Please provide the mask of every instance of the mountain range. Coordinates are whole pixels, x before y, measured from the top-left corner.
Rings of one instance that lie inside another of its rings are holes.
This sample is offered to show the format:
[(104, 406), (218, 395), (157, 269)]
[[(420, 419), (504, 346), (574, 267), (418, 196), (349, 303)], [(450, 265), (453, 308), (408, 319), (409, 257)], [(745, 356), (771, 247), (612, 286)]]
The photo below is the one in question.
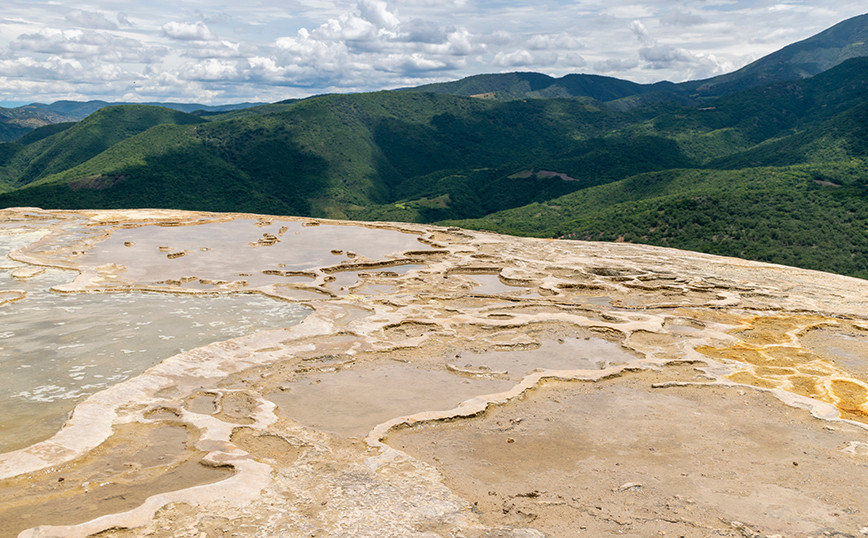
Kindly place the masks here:
[(635, 96), (652, 95), (657, 99), (678, 100), (692, 102), (719, 97), (754, 87), (785, 81), (797, 80), (821, 73), (851, 58), (868, 56), (868, 14), (846, 20), (812, 37), (785, 47), (734, 72), (707, 79), (679, 83), (663, 82), (643, 84), (598, 75), (572, 74), (559, 78), (537, 73), (514, 73), (477, 75), (453, 82), (431, 84), (407, 89), (411, 91), (423, 91), (465, 96), (477, 96), (503, 100), (534, 98), (555, 98), (585, 96), (606, 102), (625, 100), (627, 104), (636, 101)]
[[(48, 123), (0, 146), (0, 207), (101, 208), (150, 207), (304, 215), (356, 219), (436, 222), (524, 235), (642, 242), (787, 264), (868, 278), (868, 14), (843, 22), (807, 40), (790, 45), (735, 72), (702, 81), (645, 85), (596, 75), (569, 75), (558, 79), (535, 73), (481, 75), (458, 81), (395, 91), (323, 96), (223, 111), (192, 107), (182, 110), (146, 105), (100, 105), (78, 122)], [(57, 114), (87, 110), (68, 103)]]
[[(13, 108), (0, 107), (0, 142), (12, 141), (22, 136), (31, 130), (47, 125), (68, 122), (76, 122), (81, 120), (96, 111), (107, 106), (121, 105), (133, 103), (111, 103), (99, 100), (92, 100), (87, 102), (69, 101), (57, 101), (49, 104), (33, 103)], [(240, 103), (224, 105), (205, 105), (193, 103), (141, 103), (153, 106), (158, 106), (174, 110), (204, 115), (241, 109), (259, 105), (264, 103)]]

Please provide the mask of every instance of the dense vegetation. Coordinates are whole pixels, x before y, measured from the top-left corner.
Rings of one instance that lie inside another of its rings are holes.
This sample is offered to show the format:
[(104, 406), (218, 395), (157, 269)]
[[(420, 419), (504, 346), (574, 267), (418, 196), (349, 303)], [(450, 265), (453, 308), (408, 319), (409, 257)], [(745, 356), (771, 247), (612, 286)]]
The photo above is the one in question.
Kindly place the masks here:
[[(446, 223), (524, 235), (642, 242), (794, 265), (868, 278), (868, 57), (851, 59), (816, 76), (748, 89), (701, 101), (652, 98), (664, 84), (625, 105), (622, 95), (633, 83), (584, 77), (558, 80), (599, 96), (520, 99), (485, 99), (418, 91), (323, 96), (220, 113), (193, 115), (154, 106), (104, 107), (80, 122), (45, 126), (0, 147), (0, 206), (79, 208), (156, 207)], [(541, 97), (547, 92), (561, 92), (543, 79), (521, 75), (508, 80), (525, 84)], [(476, 91), (464, 81), (461, 92)]]
[[(13, 108), (0, 107), (0, 142), (15, 141), (32, 130), (48, 125), (67, 122), (77, 122), (85, 118), (103, 108), (120, 105), (129, 105), (133, 103), (110, 103), (103, 101), (94, 100), (85, 102), (69, 101), (57, 101), (49, 104), (35, 103)], [(140, 103), (203, 116), (252, 107), (255, 103), (240, 103), (228, 105), (211, 106), (188, 103)]]

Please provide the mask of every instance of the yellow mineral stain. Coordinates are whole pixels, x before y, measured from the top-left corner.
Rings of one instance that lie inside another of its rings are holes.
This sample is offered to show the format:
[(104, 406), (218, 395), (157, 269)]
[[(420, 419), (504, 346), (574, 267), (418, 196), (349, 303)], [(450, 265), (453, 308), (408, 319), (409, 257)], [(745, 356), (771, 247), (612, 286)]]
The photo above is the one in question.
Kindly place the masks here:
[(799, 339), (816, 328), (841, 326), (842, 322), (836, 319), (817, 316), (794, 316), (753, 316), (741, 320), (740, 327), (729, 332), (739, 341), (727, 347), (700, 346), (695, 350), (712, 358), (742, 363), (748, 366), (726, 377), (733, 381), (759, 387), (780, 389), (835, 405), (839, 410), (842, 417), (868, 423), (868, 384), (853, 374), (844, 370), (837, 364), (805, 348)]
[(796, 370), (791, 368), (773, 367), (759, 367), (754, 370), (755, 374), (762, 377), (777, 376), (788, 376), (796, 374)]
[(814, 377), (805, 375), (794, 375), (789, 377), (790, 387), (790, 391), (803, 396), (812, 397), (820, 392), (821, 388)]
[(829, 384), (830, 386), (830, 392), (837, 401), (839, 408), (855, 411), (868, 411), (868, 407), (866, 407), (866, 397), (868, 397), (868, 387), (861, 383), (853, 380), (845, 379), (832, 379)]
[(746, 344), (762, 346), (773, 344), (785, 344), (791, 342), (793, 338), (791, 332), (795, 329), (810, 327), (828, 321), (823, 317), (793, 316), (755, 316), (747, 320), (747, 328), (737, 330), (732, 333)]
[(763, 350), (764, 354), (774, 358), (779, 359), (788, 364), (793, 364), (806, 363), (822, 359), (818, 356), (810, 352), (798, 347), (786, 346), (777, 346), (773, 347), (768, 347)]
[(739, 371), (726, 377), (734, 382), (765, 388), (779, 388), (780, 384), (778, 381), (769, 380), (761, 378), (748, 371)]

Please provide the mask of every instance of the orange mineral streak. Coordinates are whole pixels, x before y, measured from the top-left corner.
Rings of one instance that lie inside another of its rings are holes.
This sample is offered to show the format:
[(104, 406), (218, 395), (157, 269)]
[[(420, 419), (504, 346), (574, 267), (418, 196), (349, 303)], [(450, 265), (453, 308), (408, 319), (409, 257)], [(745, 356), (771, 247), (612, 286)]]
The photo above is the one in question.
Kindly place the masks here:
[(728, 332), (739, 340), (728, 347), (701, 346), (696, 349), (701, 353), (712, 358), (741, 363), (746, 366), (726, 377), (732, 381), (763, 388), (778, 389), (832, 404), (839, 410), (842, 418), (868, 423), (868, 383), (862, 374), (849, 372), (824, 353), (817, 353), (807, 349), (800, 339), (810, 331), (828, 327), (858, 329), (862, 327), (851, 327), (846, 320), (816, 316), (752, 316), (741, 321), (743, 326)]

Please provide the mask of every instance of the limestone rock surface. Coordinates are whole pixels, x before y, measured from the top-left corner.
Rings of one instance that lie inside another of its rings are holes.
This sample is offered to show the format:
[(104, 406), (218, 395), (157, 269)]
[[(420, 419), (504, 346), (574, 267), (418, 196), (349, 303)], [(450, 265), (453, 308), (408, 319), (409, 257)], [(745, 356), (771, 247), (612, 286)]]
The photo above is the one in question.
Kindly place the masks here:
[(0, 535), (7, 536), (759, 536), (868, 536), (868, 281), (793, 268), (642, 245), (530, 239), (414, 224), (345, 222), (260, 215), (195, 213), (163, 210), (65, 211), (18, 208), (0, 210), (0, 238), (12, 246), (0, 269), (9, 275), (10, 289), (0, 289), (0, 309), (27, 305), (27, 293), (13, 287), (23, 279), (38, 283), (44, 268), (69, 269), (69, 280), (52, 286), (53, 293), (253, 294), (306, 305), (311, 311), (300, 324), (258, 332), (182, 352), (80, 402), (58, 432), (41, 442), (0, 456)]

